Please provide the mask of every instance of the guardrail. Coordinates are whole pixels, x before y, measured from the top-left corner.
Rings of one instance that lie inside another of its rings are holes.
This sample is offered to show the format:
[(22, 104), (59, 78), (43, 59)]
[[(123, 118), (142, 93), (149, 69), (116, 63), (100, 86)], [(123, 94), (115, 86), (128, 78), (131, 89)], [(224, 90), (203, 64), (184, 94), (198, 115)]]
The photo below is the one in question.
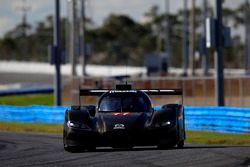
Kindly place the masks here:
[(17, 95), (32, 94), (50, 93), (53, 93), (54, 89), (52, 88), (22, 88), (24, 89), (20, 89), (6, 90), (1, 90), (0, 92), (0, 96), (4, 96)]
[(208, 131), (222, 132), (229, 133), (250, 133), (250, 108), (227, 107), (226, 107), (185, 107), (185, 109), (186, 125), (187, 129), (195, 130)]
[[(228, 133), (250, 133), (250, 108), (225, 107), (185, 107), (185, 119), (186, 129), (190, 130), (207, 131), (219, 132)], [(2, 105), (0, 108), (0, 121), (12, 121), (34, 123), (54, 123), (59, 124), (63, 123), (64, 119), (64, 111), (70, 107), (63, 106), (65, 107), (41, 106), (27, 106), (23, 107), (19, 106), (12, 106)], [(156, 109), (160, 109), (160, 106), (157, 106)]]
[(58, 124), (63, 123), (64, 119), (64, 111), (70, 107), (65, 107), (43, 106), (38, 105), (30, 106), (17, 106), (1, 105), (0, 108), (0, 121), (11, 121), (18, 122), (37, 123), (53, 123)]

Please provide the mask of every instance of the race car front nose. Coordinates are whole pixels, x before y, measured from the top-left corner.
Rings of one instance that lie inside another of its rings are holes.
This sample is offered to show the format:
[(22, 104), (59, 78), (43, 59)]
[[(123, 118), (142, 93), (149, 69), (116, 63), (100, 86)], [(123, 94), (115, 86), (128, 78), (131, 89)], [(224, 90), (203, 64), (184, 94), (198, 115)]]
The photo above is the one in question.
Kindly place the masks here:
[(125, 113), (119, 112), (121, 113), (112, 113), (104, 114), (106, 113), (100, 114), (99, 113), (97, 125), (97, 130), (102, 133), (110, 131), (119, 130), (133, 130), (144, 129), (145, 125), (145, 122), (148, 120), (149, 116), (145, 113), (133, 113), (123, 112)]

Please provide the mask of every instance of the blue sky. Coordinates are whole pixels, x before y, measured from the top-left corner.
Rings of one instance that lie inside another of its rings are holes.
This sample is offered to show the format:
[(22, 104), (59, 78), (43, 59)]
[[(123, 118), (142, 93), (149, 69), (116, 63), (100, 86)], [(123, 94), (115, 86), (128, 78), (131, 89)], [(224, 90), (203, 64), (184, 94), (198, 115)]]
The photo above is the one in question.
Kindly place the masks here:
[[(111, 13), (127, 14), (137, 20), (142, 19), (143, 15), (151, 6), (155, 4), (159, 6), (161, 12), (163, 12), (165, 0), (87, 0), (87, 15), (91, 17), (97, 25), (100, 25), (105, 17)], [(22, 17), (21, 13), (18, 9), (22, 4), (22, 0), (0, 0), (0, 37), (2, 37), (5, 32), (13, 28), (20, 22)], [(54, 4), (54, 0), (26, 0), (28, 5), (31, 7), (31, 11), (28, 12), (28, 22), (34, 25), (38, 22), (44, 19), (48, 14), (53, 14)], [(179, 8), (183, 6), (183, 0), (170, 0), (171, 7), (170, 8), (171, 12), (176, 12)], [(225, 0), (227, 1), (225, 5), (233, 7), (237, 7), (240, 2), (245, 2), (242, 0)], [(66, 4), (67, 0), (61, 0), (61, 4), (62, 14), (64, 17), (66, 14)], [(201, 4), (202, 0), (197, 0), (197, 5)], [(211, 0), (208, 1), (211, 2)]]

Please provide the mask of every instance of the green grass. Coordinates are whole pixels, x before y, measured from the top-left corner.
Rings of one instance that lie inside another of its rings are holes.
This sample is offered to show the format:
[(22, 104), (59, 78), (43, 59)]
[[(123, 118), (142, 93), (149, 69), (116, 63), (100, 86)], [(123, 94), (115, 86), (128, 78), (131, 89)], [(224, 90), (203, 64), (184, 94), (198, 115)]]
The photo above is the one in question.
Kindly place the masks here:
[(53, 105), (53, 95), (51, 94), (35, 94), (33, 95), (18, 95), (10, 96), (0, 97), (0, 105), (16, 105), (20, 106), (33, 105), (35, 104), (40, 105)]
[(187, 131), (187, 138), (186, 142), (188, 143), (201, 144), (214, 144), (237, 145), (250, 145), (250, 133), (246, 134), (227, 134), (221, 133), (203, 132), (191, 131)]
[[(186, 143), (199, 144), (203, 144), (228, 145), (250, 145), (250, 134), (225, 134), (219, 133), (205, 132), (187, 131), (187, 136)], [(0, 131), (24, 132), (30, 132), (51, 133), (55, 133), (59, 134), (62, 133), (63, 129), (63, 125), (61, 124), (33, 124), (27, 123), (7, 122), (0, 122)]]
[(61, 124), (34, 124), (28, 123), (10, 122), (0, 122), (0, 131), (4, 131), (21, 132), (32, 132), (49, 133), (62, 133), (63, 129), (63, 125)]

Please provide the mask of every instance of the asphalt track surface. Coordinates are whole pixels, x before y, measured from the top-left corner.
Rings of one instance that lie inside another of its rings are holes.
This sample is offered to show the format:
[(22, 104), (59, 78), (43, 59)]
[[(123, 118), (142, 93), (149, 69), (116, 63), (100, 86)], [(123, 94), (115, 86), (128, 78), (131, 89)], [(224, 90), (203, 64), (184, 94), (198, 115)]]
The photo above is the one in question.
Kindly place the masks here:
[(250, 146), (239, 147), (233, 146), (211, 146), (191, 145), (187, 145), (182, 149), (178, 149), (160, 150), (155, 147), (139, 147), (129, 150), (106, 148), (97, 148), (97, 150), (93, 152), (83, 152), (73, 153), (65, 152), (62, 145), (62, 135), (46, 134), (24, 133), (0, 132), (0, 166), (4, 167), (9, 166), (73, 166), (102, 166), (113, 167), (120, 166), (118, 167), (146, 166), (150, 167), (167, 166), (234, 166), (250, 166)]
[(0, 72), (1, 79), (0, 84), (5, 84), (22, 83), (35, 83), (39, 85), (40, 84), (53, 84), (53, 75), (45, 74), (34, 74), (16, 73), (12, 73)]

